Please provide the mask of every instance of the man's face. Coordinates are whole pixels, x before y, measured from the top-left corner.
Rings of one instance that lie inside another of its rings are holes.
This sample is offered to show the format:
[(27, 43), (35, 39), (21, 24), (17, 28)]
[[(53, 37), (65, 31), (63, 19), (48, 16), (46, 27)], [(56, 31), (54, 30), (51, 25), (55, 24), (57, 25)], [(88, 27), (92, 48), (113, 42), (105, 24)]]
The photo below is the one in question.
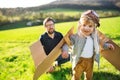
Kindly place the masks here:
[(84, 34), (82, 35), (88, 36), (94, 31), (95, 27), (95, 26), (93, 22), (85, 22), (83, 20), (80, 24), (80, 31)]
[(54, 28), (54, 22), (52, 21), (48, 21), (47, 23), (46, 21), (45, 27), (46, 29), (49, 34), (53, 34), (55, 29)]

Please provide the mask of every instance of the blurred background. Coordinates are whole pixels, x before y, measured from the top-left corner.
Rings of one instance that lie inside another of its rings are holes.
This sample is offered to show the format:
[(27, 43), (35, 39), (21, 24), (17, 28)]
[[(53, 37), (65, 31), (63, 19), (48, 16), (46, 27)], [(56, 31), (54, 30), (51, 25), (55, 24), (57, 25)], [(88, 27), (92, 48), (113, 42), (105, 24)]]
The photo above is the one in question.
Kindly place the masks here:
[[(35, 69), (34, 63), (29, 49), (29, 46), (39, 39), (40, 35), (44, 33), (45, 29), (42, 25), (44, 18), (48, 17), (52, 17), (55, 19), (56, 23), (56, 30), (61, 32), (64, 36), (68, 30), (73, 26), (75, 27), (75, 32), (76, 32), (78, 20), (79, 20), (81, 13), (89, 9), (95, 10), (99, 15), (100, 19), (100, 24), (102, 25), (98, 29), (102, 32), (108, 37), (112, 39), (119, 47), (120, 45), (120, 0), (0, 0), (0, 80), (32, 80)], [(101, 56), (100, 70), (97, 69), (97, 65), (95, 62), (94, 71), (94, 75), (93, 80), (120, 80), (120, 71), (119, 71), (111, 64), (105, 59)], [(55, 72), (51, 74), (44, 74), (38, 79), (41, 80), (71, 80), (71, 75), (72, 77), (71, 70), (71, 65), (69, 61), (68, 63), (64, 64), (61, 68), (57, 67)], [(82, 79), (80, 80), (83, 80), (83, 76)]]

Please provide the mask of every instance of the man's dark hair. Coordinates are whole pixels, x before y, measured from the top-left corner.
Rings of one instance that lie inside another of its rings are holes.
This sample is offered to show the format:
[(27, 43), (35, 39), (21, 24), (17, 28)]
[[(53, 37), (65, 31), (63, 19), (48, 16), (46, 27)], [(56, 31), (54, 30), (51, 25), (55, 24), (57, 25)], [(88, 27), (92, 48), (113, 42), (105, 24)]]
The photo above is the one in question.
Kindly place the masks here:
[(54, 24), (55, 22), (56, 21), (52, 18), (50, 17), (48, 17), (44, 19), (43, 23), (44, 27), (48, 21), (52, 21)]

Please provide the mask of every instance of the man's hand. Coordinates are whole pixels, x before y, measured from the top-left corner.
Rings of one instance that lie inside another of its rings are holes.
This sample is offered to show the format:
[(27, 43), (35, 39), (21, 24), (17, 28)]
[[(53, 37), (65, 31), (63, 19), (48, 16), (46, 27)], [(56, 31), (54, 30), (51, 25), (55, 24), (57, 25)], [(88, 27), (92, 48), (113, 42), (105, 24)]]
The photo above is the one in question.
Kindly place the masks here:
[(69, 55), (67, 51), (63, 51), (62, 54), (62, 58), (68, 58), (69, 56)]
[(55, 70), (53, 66), (52, 66), (48, 69), (47, 73), (51, 73), (55, 71), (53, 70)]

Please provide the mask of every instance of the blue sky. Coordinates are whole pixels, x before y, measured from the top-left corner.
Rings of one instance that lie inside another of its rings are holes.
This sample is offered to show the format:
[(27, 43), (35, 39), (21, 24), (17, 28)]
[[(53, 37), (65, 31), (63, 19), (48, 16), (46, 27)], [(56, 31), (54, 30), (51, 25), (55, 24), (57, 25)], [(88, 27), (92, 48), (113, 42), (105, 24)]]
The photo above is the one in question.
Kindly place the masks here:
[(54, 0), (0, 0), (0, 8), (9, 8), (22, 7), (28, 7), (37, 6), (49, 3), (53, 1), (56, 1)]

